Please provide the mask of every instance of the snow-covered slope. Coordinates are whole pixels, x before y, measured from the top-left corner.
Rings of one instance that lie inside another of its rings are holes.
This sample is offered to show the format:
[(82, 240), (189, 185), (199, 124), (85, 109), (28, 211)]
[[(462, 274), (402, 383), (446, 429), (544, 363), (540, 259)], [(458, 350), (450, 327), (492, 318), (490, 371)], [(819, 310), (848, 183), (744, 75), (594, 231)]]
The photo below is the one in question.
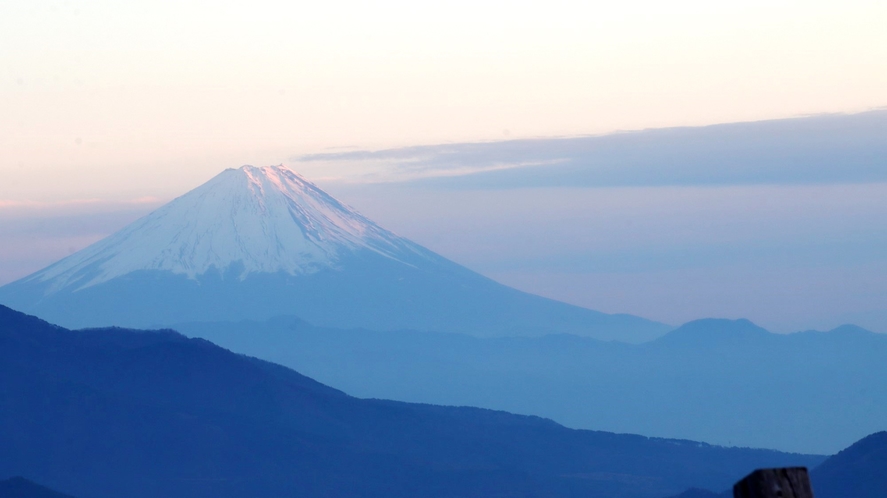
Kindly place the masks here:
[(569, 333), (638, 343), (665, 333), (669, 327), (628, 315), (609, 315), (520, 292), (492, 281), (384, 229), (339, 202), (286, 167), (246, 167), (230, 169), (111, 236), (28, 277), (0, 288), (0, 303), (69, 327), (120, 325), (132, 327), (162, 326), (191, 321), (217, 321), (258, 320), (289, 314), (322, 326), (385, 330), (406, 329), (460, 332), (482, 336)]
[(325, 268), (335, 268), (342, 255), (361, 249), (367, 249), (389, 258), (407, 263), (424, 252), (413, 244), (385, 230), (333, 198), (294, 172), (282, 166), (257, 167), (245, 166), (239, 169), (228, 169), (206, 183), (171, 202), (113, 235), (33, 275), (28, 280), (52, 283), (47, 290), (50, 294), (68, 287), (78, 290), (141, 270), (161, 270), (183, 275), (193, 279), (210, 271), (224, 271), (237, 263), (240, 280), (250, 274), (284, 272), (290, 275), (310, 274)]

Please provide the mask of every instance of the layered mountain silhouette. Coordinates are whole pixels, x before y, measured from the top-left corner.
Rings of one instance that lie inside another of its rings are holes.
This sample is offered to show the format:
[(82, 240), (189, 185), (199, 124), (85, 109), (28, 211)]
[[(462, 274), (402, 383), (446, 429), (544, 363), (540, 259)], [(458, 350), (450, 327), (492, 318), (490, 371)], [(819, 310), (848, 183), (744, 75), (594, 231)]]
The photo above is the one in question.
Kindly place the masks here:
[[(813, 470), (811, 478), (816, 496), (820, 498), (843, 498), (850, 496), (857, 498), (881, 498), (887, 495), (887, 441), (887, 432), (880, 432), (869, 436), (855, 443), (838, 454), (828, 458)], [(14, 477), (6, 480), (0, 480), (0, 498), (74, 498), (69, 495), (60, 493), (21, 477)], [(718, 493), (706, 489), (692, 488), (671, 498), (729, 498), (733, 496), (732, 491), (728, 490)]]
[(476, 406), (547, 417), (568, 426), (699, 440), (720, 444), (826, 454), (834, 453), (868, 434), (885, 429), (887, 415), (887, 336), (847, 325), (828, 332), (773, 334), (746, 320), (701, 320), (688, 323), (652, 342), (638, 345), (610, 343), (563, 334), (536, 338), (477, 338), (456, 334), (340, 330), (315, 326), (295, 319), (282, 317), (260, 322), (177, 324), (176, 329), (189, 336), (203, 337), (232, 350), (283, 364), (354, 395), (417, 402)]
[(384, 229), (333, 198), (297, 174), (282, 166), (258, 168), (246, 165), (239, 169), (230, 169), (107, 238), (32, 275), (0, 288), (0, 302), (69, 327), (110, 326), (148, 327), (188, 321), (262, 319), (291, 314), (320, 325), (385, 330), (408, 329), (460, 332), (481, 336), (540, 335), (556, 332), (639, 343), (667, 332), (668, 326), (628, 315), (610, 315), (535, 296), (501, 285)]
[(0, 475), (24, 475), (50, 487), (87, 497), (317, 497), (490, 497), (663, 497), (690, 487), (722, 489), (757, 466), (816, 465), (823, 458), (771, 451), (718, 447), (696, 442), (567, 429), (546, 419), (473, 408), (459, 408), (354, 398), (283, 367), (230, 352), (201, 339), (189, 339), (172, 331), (137, 331), (121, 329), (68, 330), (0, 306), (0, 392), (4, 396), (0, 418)]

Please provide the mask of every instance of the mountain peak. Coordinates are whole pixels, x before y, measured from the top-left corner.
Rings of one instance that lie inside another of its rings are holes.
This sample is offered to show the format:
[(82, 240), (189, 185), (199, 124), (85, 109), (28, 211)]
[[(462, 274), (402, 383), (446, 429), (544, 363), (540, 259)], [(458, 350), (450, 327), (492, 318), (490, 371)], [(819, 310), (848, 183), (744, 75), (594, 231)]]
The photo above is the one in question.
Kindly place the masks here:
[(638, 342), (660, 334), (668, 327), (636, 317), (606, 314), (526, 294), (493, 281), (380, 227), (283, 165), (263, 167), (248, 166), (223, 171), (205, 183), (110, 236), (38, 272), (0, 288), (0, 303), (75, 328), (115, 325), (155, 327), (194, 321), (265, 320), (279, 315), (296, 316), (316, 325), (343, 328), (435, 330), (483, 335), (542, 335), (555, 332)]
[(281, 164), (277, 165), (259, 167), (251, 165), (245, 165), (238, 168), (229, 168), (219, 175), (232, 175), (245, 177), (250, 184), (261, 189), (265, 185), (269, 183), (281, 190), (291, 190), (294, 188), (298, 190), (319, 190), (315, 185), (294, 171)]
[(82, 289), (140, 270), (161, 270), (184, 275), (192, 279), (212, 271), (223, 273), (235, 271), (241, 279), (251, 273), (286, 273), (292, 275), (310, 274), (326, 268), (335, 268), (341, 256), (359, 249), (367, 249), (396, 260), (411, 259), (418, 251), (415, 245), (382, 228), (332, 197), (312, 183), (283, 165), (262, 167), (247, 165), (237, 169), (227, 169), (204, 184), (176, 199), (113, 235), (53, 265), (31, 277), (40, 281), (53, 281), (49, 293), (63, 288)]

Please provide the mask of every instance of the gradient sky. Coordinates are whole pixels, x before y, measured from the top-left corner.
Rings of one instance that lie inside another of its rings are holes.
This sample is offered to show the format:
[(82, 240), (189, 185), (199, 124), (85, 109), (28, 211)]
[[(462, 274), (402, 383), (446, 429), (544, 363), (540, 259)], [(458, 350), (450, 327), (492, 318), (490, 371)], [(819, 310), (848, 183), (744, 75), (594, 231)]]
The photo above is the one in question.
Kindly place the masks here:
[[(828, 326), (852, 319), (887, 332), (887, 286), (881, 278), (887, 264), (878, 258), (887, 193), (877, 173), (862, 179), (839, 177), (817, 183), (725, 181), (710, 186), (683, 180), (654, 185), (644, 181), (566, 188), (543, 181), (497, 189), (407, 184), (388, 161), (300, 161), (306, 154), (438, 144), (600, 134), (614, 131), (759, 120), (812, 114), (858, 112), (887, 105), (887, 4), (881, 1), (703, 2), (284, 2), (3, 1), (0, 10), (0, 284), (23, 275), (85, 245), (228, 167), (287, 163), (379, 221), (443, 254), (512, 285), (606, 311), (632, 312), (673, 323), (701, 316), (746, 316), (778, 330)], [(459, 176), (467, 172), (437, 161), (420, 174)], [(484, 168), (515, 163), (495, 148)], [(723, 247), (742, 248), (742, 258), (729, 258)], [(534, 161), (556, 164), (565, 158), (550, 154)], [(763, 201), (770, 209), (749, 208)]]
[(4, 0), (0, 7), (0, 198), (139, 196), (147, 190), (171, 195), (230, 164), (277, 164), (290, 155), (341, 146), (380, 147), (456, 141), (596, 133), (616, 130), (763, 119), (813, 113), (859, 111), (887, 104), (887, 5), (882, 1), (780, 1), (706, 2), (702, 1), (542, 2), (372, 2), (76, 1)]

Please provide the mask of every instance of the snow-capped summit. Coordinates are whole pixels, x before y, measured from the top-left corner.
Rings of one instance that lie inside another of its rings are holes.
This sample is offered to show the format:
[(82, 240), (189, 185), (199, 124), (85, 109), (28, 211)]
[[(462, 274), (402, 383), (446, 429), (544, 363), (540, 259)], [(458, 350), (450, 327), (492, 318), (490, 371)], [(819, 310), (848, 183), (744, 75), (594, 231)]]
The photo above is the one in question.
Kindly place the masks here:
[(168, 326), (183, 322), (261, 320), (283, 315), (294, 316), (321, 326), (384, 330), (401, 329), (449, 331), (485, 336), (572, 333), (605, 339), (646, 340), (668, 331), (668, 326), (625, 315), (609, 315), (527, 294), (495, 282), (384, 229), (338, 201), (307, 180), (283, 166), (261, 167), (246, 166), (226, 171), (112, 235), (28, 277), (0, 287), (0, 303), (71, 328), (115, 325), (133, 327)]
[(281, 165), (265, 167), (244, 166), (238, 169), (228, 169), (201, 186), (176, 199), (118, 232), (36, 274), (31, 278), (44, 282), (51, 281), (50, 294), (70, 286), (80, 289), (98, 284), (141, 270), (159, 270), (184, 275), (192, 279), (211, 271), (224, 272), (234, 266), (240, 279), (252, 273), (269, 273), (284, 272), (290, 275), (309, 274), (325, 268), (335, 268), (340, 257), (359, 249), (367, 249), (392, 259), (407, 262), (421, 253), (415, 245), (385, 230), (335, 199), (290, 169)]

